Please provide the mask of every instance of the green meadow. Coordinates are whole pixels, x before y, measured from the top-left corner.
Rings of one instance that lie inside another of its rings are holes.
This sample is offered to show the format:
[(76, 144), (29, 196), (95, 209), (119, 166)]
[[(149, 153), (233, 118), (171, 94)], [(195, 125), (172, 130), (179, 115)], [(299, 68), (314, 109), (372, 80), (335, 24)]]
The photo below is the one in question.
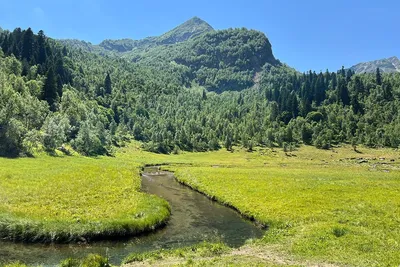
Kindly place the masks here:
[(206, 161), (207, 155), (199, 156), (202, 163), (187, 167), (179, 166), (171, 168), (179, 181), (227, 205), (235, 207), (240, 213), (269, 227), (263, 239), (253, 242), (258, 246), (264, 246), (266, 251), (271, 249), (294, 257), (299, 260), (311, 260), (356, 266), (400, 266), (400, 152), (392, 150), (375, 150), (363, 148), (357, 153), (348, 147), (331, 150), (319, 150), (309, 147), (302, 147), (297, 151), (288, 154), (281, 151), (261, 150), (251, 153), (240, 151), (233, 153), (217, 152), (210, 155), (210, 162)]
[(61, 242), (82, 241), (137, 234), (145, 231), (149, 231), (162, 224), (168, 219), (170, 212), (168, 203), (161, 199), (140, 192), (140, 164), (122, 155), (112, 158), (103, 157), (95, 158), (90, 158), (78, 156), (62, 156), (52, 157), (45, 155), (41, 155), (36, 158), (0, 159), (0, 237), (15, 241), (38, 242)]
[[(237, 147), (233, 153), (225, 150), (201, 153), (184, 153), (177, 155), (162, 155), (141, 151), (139, 143), (133, 143), (128, 147), (120, 149), (114, 158), (107, 157), (89, 158), (76, 155), (51, 157), (42, 154), (34, 158), (0, 159), (0, 236), (12, 240), (45, 241), (75, 241), (81, 238), (91, 239), (135, 234), (153, 229), (167, 220), (170, 213), (168, 204), (161, 199), (140, 192), (140, 168), (146, 164), (164, 164), (164, 169), (174, 171), (178, 180), (220, 202), (233, 207), (246, 217), (254, 219), (268, 229), (262, 239), (249, 241), (244, 250), (223, 250), (217, 255), (208, 255), (203, 258), (184, 258), (182, 264), (193, 265), (192, 259), (197, 263), (221, 265), (239, 265), (257, 261), (261, 265), (279, 266), (286, 262), (291, 265), (328, 264), (348, 266), (399, 266), (400, 259), (400, 152), (396, 150), (359, 148), (357, 153), (350, 147), (335, 148), (331, 150), (318, 150), (312, 147), (303, 146), (296, 151), (286, 153), (281, 150), (259, 148), (251, 153)], [(164, 253), (162, 257), (151, 253), (147, 255), (134, 254), (127, 258), (127, 263), (146, 261), (151, 257), (151, 264), (177, 264), (167, 257), (176, 257), (175, 253)], [(272, 260), (267, 260), (272, 253)]]

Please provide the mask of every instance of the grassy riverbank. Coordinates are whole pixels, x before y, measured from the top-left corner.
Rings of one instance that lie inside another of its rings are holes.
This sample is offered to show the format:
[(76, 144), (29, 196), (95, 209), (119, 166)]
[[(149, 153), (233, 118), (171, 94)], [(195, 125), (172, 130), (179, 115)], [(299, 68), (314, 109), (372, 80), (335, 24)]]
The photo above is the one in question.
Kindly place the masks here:
[(168, 168), (175, 171), (178, 180), (225, 204), (235, 207), (243, 214), (271, 227), (264, 238), (256, 243), (267, 250), (271, 247), (278, 251), (298, 258), (358, 266), (398, 266), (400, 262), (400, 197), (400, 153), (392, 150), (359, 149), (361, 153), (356, 153), (350, 148), (339, 148), (332, 151), (317, 150), (309, 147), (304, 147), (293, 153), (274, 152), (269, 150), (246, 153), (240, 151), (235, 153), (219, 152), (209, 155), (199, 156), (198, 164), (189, 167), (177, 166)]
[(141, 180), (139, 174), (140, 163), (133, 161), (123, 155), (119, 155), (115, 158), (88, 158), (77, 156), (65, 156), (53, 157), (41, 155), (36, 158), (0, 159), (0, 237), (5, 239), (32, 242), (61, 242), (80, 241), (131, 235), (151, 230), (166, 221), (169, 216), (169, 206), (164, 200), (139, 192)]
[[(327, 151), (303, 146), (297, 152), (285, 153), (280, 150), (260, 149), (251, 153), (238, 149), (232, 153), (224, 150), (204, 153), (185, 153), (178, 155), (159, 155), (141, 151), (138, 144), (134, 144), (119, 150), (115, 158), (54, 157), (40, 156), (34, 159), (0, 159), (0, 215), (1, 234), (12, 239), (43, 240), (72, 239), (94, 233), (106, 233), (110, 236), (127, 233), (125, 229), (134, 229), (130, 233), (150, 228), (164, 220), (169, 214), (167, 204), (160, 199), (140, 193), (139, 168), (145, 164), (170, 164), (164, 168), (174, 171), (180, 181), (223, 203), (234, 207), (244, 214), (270, 227), (263, 239), (253, 241), (243, 249), (225, 251), (217, 256), (209, 255), (205, 257), (193, 255), (177, 261), (174, 253), (166, 254), (164, 258), (151, 258), (150, 263), (161, 265), (200, 263), (218, 265), (249, 265), (252, 261), (262, 266), (299, 265), (344, 266), (398, 266), (400, 262), (400, 152), (388, 149), (374, 149), (360, 148), (356, 153), (350, 146)], [(132, 255), (136, 259), (140, 259), (141, 255)], [(146, 255), (142, 260), (149, 262)]]

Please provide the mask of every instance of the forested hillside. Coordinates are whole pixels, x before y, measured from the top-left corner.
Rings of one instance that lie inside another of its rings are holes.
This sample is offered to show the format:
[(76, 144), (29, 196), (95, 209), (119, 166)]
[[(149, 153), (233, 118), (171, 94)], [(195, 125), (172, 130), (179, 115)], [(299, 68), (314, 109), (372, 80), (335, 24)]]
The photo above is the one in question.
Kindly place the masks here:
[(243, 29), (234, 29), (206, 32), (183, 42), (162, 45), (138, 52), (103, 54), (74, 45), (58, 42), (47, 37), (41, 31), (36, 35), (30, 30), (17, 29), (12, 32), (5, 31), (0, 34), (0, 150), (1, 156), (31, 155), (36, 149), (43, 149), (49, 152), (59, 149), (67, 153), (70, 147), (85, 155), (113, 154), (113, 147), (123, 145), (132, 138), (142, 141), (146, 150), (162, 153), (216, 150), (222, 147), (244, 146), (250, 150), (255, 146), (282, 147), (289, 150), (303, 143), (326, 149), (341, 143), (363, 144), (373, 147), (387, 146), (400, 147), (400, 74), (381, 74), (379, 70), (373, 74), (357, 74), (343, 69), (337, 72), (314, 73), (310, 72), (302, 74), (282, 64), (274, 58), (269, 40), (260, 32)]
[(265, 64), (280, 65), (273, 55), (271, 45), (269, 41), (263, 33), (252, 30), (242, 29), (234, 29), (224, 30), (207, 33), (195, 39), (169, 46), (160, 46), (144, 51), (136, 51), (123, 55), (123, 58), (132, 59), (140, 65), (149, 66), (160, 69), (167, 69), (173, 66), (180, 66), (188, 71), (187, 77), (207, 89), (218, 92), (238, 90), (242, 90), (253, 86), (257, 74)]

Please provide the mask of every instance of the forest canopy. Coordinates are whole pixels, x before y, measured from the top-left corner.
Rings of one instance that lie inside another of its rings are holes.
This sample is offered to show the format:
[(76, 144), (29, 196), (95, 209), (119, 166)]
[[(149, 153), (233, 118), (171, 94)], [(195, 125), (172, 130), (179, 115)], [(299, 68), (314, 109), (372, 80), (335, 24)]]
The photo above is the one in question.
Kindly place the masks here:
[(357, 74), (344, 68), (336, 72), (315, 72), (299, 73), (275, 59), (268, 39), (260, 32), (244, 29), (233, 29), (207, 32), (183, 42), (172, 44), (162, 44), (151, 49), (117, 54), (104, 54), (54, 40), (46, 36), (42, 30), (35, 35), (31, 29), (22, 30), (18, 28), (11, 32), (3, 30), (0, 35), (0, 156), (30, 155), (39, 148), (49, 152), (69, 146), (83, 155), (113, 155), (113, 147), (120, 146), (132, 139), (142, 141), (146, 150), (161, 153), (177, 153), (181, 150), (190, 151), (203, 151), (242, 146), (251, 151), (255, 146), (280, 147), (291, 150), (300, 144), (307, 144), (326, 149), (342, 143), (361, 144), (372, 147), (400, 147), (400, 73), (384, 74), (377, 69), (376, 74)]

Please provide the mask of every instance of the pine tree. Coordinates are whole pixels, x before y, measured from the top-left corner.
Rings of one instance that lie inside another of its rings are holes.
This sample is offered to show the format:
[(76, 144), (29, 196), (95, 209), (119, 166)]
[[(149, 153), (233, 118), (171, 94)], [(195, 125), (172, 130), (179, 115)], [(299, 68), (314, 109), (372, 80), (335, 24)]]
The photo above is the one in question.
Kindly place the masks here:
[(346, 71), (343, 65), (340, 72), (340, 73), (343, 78), (346, 77)]
[(388, 101), (392, 101), (393, 99), (393, 94), (392, 90), (393, 92), (392, 86), (390, 82), (385, 81), (382, 86), (383, 90), (383, 95), (385, 100)]
[(50, 68), (48, 72), (47, 71), (46, 81), (43, 88), (43, 99), (47, 101), (50, 107), (50, 110), (55, 111), (56, 109), (55, 105), (54, 104), (58, 101), (57, 84), (56, 78), (55, 75), (53, 68)]
[(30, 27), (23, 33), (22, 53), (22, 59), (26, 59), (27, 61), (28, 62), (33, 64), (34, 66), (35, 64), (35, 62), (30, 62), (33, 60), (34, 48), (34, 35)]
[(297, 96), (293, 91), (290, 96), (291, 100), (290, 102), (291, 104), (290, 109), (292, 113), (293, 118), (296, 118), (298, 116), (299, 112), (299, 105), (298, 101)]
[(354, 85), (354, 89), (357, 95), (358, 94), (363, 94), (365, 90), (363, 83), (359, 76), (357, 76), (356, 78), (355, 76)]
[(325, 87), (324, 78), (322, 73), (321, 72), (318, 76), (315, 86), (314, 91), (314, 99), (317, 105), (321, 105), (320, 104), (325, 98)]
[(43, 31), (41, 29), (38, 33), (37, 44), (38, 48), (37, 49), (38, 54), (37, 57), (37, 63), (39, 64), (43, 64), (45, 63), (47, 59), (46, 46), (46, 36), (45, 36)]
[(206, 90), (203, 90), (202, 95), (202, 99), (204, 100), (208, 99), (207, 98)]
[(58, 53), (56, 57), (55, 64), (54, 68), (57, 82), (57, 91), (60, 98), (62, 97), (62, 90), (63, 84), (67, 84), (69, 82), (66, 73), (64, 66), (63, 60), (61, 54)]
[(346, 82), (349, 83), (351, 79), (351, 78), (354, 74), (354, 73), (350, 68), (348, 71), (347, 69), (346, 78)]
[(240, 92), (239, 97), (237, 101), (237, 104), (240, 105), (240, 106), (244, 104), (243, 96)]
[(62, 50), (63, 57), (64, 56), (68, 56), (68, 51), (65, 45)]
[(338, 84), (338, 98), (337, 96), (338, 102), (342, 102), (343, 105), (348, 105), (350, 104), (350, 100), (349, 93), (346, 82), (344, 78), (340, 77)]
[(10, 48), (10, 44), (9, 40), (10, 40), (9, 34), (5, 34), (4, 39), (2, 41), (1, 47), (4, 53), (7, 54), (8, 54), (9, 48)]
[(233, 150), (232, 149), (232, 139), (230, 135), (228, 135), (225, 140), (224, 147), (229, 151)]
[(16, 28), (13, 32), (10, 39), (11, 39), (10, 42), (9, 54), (13, 53), (15, 57), (20, 58), (21, 58), (22, 42), (22, 32), (21, 28)]
[(378, 85), (382, 85), (382, 78), (381, 73), (379, 68), (377, 68), (376, 71), (376, 82)]
[(104, 82), (105, 94), (111, 94), (112, 92), (112, 84), (111, 80), (110, 75), (108, 72)]

